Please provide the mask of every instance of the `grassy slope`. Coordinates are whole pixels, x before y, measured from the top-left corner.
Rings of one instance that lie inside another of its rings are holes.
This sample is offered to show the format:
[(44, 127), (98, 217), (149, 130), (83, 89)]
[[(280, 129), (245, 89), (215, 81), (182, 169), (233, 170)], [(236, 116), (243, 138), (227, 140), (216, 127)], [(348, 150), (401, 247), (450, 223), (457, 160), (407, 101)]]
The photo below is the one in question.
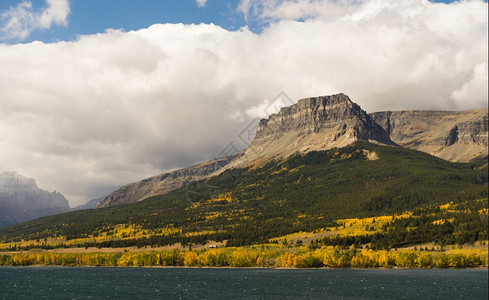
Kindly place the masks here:
[[(121, 242), (103, 244), (109, 246), (124, 246), (139, 244), (203, 243), (207, 240), (229, 240), (229, 245), (240, 245), (264, 242), (268, 239), (300, 231), (310, 231), (335, 225), (334, 220), (345, 218), (369, 217), (403, 212), (432, 204), (458, 203), (487, 198), (487, 166), (479, 169), (467, 164), (450, 163), (424, 153), (402, 148), (380, 146), (358, 141), (354, 146), (327, 151), (311, 152), (304, 156), (298, 155), (281, 162), (272, 162), (258, 169), (232, 170), (204, 182), (195, 183), (165, 195), (153, 197), (138, 203), (109, 208), (73, 212), (44, 218), (0, 229), (0, 239), (5, 241), (51, 237), (59, 235), (71, 238), (77, 238), (116, 232), (119, 224), (134, 224), (153, 238), (128, 238)], [(376, 152), (379, 160), (369, 161), (362, 153), (363, 148)]]

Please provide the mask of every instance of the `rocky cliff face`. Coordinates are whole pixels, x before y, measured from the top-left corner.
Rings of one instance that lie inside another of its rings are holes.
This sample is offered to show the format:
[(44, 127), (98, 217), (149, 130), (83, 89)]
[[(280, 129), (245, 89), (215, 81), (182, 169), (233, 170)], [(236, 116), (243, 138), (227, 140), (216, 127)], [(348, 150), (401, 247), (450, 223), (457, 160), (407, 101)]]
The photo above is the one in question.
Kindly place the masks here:
[(68, 202), (63, 195), (55, 191), (51, 193), (38, 188), (34, 179), (24, 177), (14, 172), (4, 172), (0, 174), (0, 226), (4, 226), (38, 218), (44, 216), (52, 215), (66, 212), (70, 210)]
[(374, 140), (389, 143), (389, 136), (379, 125), (372, 120), (370, 116), (344, 94), (339, 94), (330, 96), (307, 98), (299, 100), (297, 104), (287, 107), (282, 108), (278, 114), (273, 114), (267, 119), (263, 119), (259, 124), (254, 142), (257, 144), (270, 139), (274, 140), (281, 137), (288, 132), (296, 132), (302, 135), (318, 133), (334, 128), (335, 134), (330, 137), (329, 142), (335, 142), (340, 137), (347, 135), (350, 137), (365, 140)]
[(203, 179), (220, 169), (230, 161), (226, 157), (202, 163), (198, 165), (151, 177), (144, 180), (126, 185), (113, 192), (98, 203), (96, 207), (99, 208), (113, 206), (140, 201), (152, 196), (164, 194), (181, 187), (191, 182)]
[(396, 111), (378, 112), (370, 114), (373, 120), (383, 127), (390, 136), (391, 140), (403, 147), (419, 150), (444, 159), (456, 162), (467, 162), (476, 159), (487, 158), (488, 152), (488, 109), (478, 109), (480, 110), (462, 111)]

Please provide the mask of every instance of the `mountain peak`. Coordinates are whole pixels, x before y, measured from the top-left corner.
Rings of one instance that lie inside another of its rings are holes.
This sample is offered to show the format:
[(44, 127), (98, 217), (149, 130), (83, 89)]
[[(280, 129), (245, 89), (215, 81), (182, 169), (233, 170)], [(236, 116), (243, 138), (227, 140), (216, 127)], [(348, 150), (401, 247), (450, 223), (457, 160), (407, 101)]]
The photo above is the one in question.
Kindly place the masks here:
[(337, 147), (344, 147), (358, 140), (369, 141), (382, 144), (394, 145), (387, 132), (345, 94), (337, 94), (333, 95), (305, 98), (290, 106), (282, 108), (278, 113), (270, 115), (268, 119), (261, 120), (258, 125), (255, 138), (242, 156), (231, 163), (229, 167), (240, 167), (254, 162), (258, 160), (264, 162), (274, 159), (280, 159), (285, 158), (295, 153), (305, 153), (310, 151), (325, 150)]
[[(343, 94), (336, 95), (306, 98), (300, 100), (295, 104), (281, 109), (277, 114), (273, 114), (267, 119), (260, 120), (257, 130), (256, 139), (260, 139), (268, 137), (274, 133), (294, 130), (298, 130), (306, 132), (319, 132), (325, 128), (330, 128), (342, 123), (359, 119), (365, 122), (374, 124), (363, 110), (356, 104), (351, 101), (349, 97)], [(387, 134), (380, 139), (388, 140)], [(382, 128), (375, 129), (382, 131)]]

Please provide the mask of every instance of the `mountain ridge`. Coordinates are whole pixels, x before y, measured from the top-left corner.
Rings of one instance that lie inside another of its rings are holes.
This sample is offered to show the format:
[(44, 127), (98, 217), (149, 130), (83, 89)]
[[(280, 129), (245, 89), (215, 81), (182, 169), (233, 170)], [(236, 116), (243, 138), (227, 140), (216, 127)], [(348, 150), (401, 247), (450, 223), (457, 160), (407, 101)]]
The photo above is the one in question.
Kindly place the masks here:
[(175, 175), (214, 161), (209, 161), (198, 165), (151, 177), (142, 181), (129, 184), (113, 192), (98, 204), (97, 208), (141, 201), (148, 197), (169, 192), (190, 182), (209, 178), (231, 169), (262, 165), (274, 159), (284, 159), (298, 153), (304, 154), (311, 151), (318, 151), (344, 147), (358, 140), (393, 146), (399, 146), (425, 152), (447, 160), (464, 162), (487, 157), (487, 109), (482, 109), (464, 112), (436, 111), (393, 111), (377, 112), (368, 114), (345, 94), (304, 98), (293, 105), (281, 108), (279, 112), (261, 120), (257, 125), (256, 134), (247, 149), (235, 156), (222, 158), (218, 166), (196, 177)]
[(140, 201), (152, 196), (166, 193), (181, 187), (191, 182), (197, 181), (206, 178), (206, 176), (213, 173), (221, 168), (228, 163), (229, 158), (219, 158), (185, 168), (176, 170), (171, 172), (162, 173), (158, 175), (150, 177), (138, 182), (128, 184), (114, 191), (97, 203), (96, 208), (100, 208)]
[(403, 147), (422, 151), (449, 161), (460, 162), (469, 162), (473, 160), (483, 159), (487, 159), (488, 139), (488, 109), (475, 109), (477, 110), (457, 111), (426, 111), (422, 110), (377, 112), (369, 114), (372, 118), (388, 132), (392, 140)]

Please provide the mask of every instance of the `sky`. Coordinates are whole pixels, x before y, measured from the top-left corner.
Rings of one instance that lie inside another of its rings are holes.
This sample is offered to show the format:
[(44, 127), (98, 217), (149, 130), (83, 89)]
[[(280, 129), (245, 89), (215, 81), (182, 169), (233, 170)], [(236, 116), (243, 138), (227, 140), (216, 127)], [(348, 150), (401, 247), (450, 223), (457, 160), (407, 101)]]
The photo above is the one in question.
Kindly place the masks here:
[(178, 0), (172, 1), (148, 0), (140, 1), (118, 0), (1, 0), (0, 5), (0, 171), (16, 171), (24, 176), (35, 178), (40, 188), (62, 192), (73, 206), (107, 195), (119, 186), (161, 173), (225, 155), (229, 149), (243, 149), (250, 141), (243, 134), (259, 118), (264, 118), (273, 112), (268, 108), (286, 105), (305, 97), (344, 93), (368, 112), (406, 109), (466, 110), (488, 107), (488, 3), (481, 0), (444, 1), (410, 0)]

